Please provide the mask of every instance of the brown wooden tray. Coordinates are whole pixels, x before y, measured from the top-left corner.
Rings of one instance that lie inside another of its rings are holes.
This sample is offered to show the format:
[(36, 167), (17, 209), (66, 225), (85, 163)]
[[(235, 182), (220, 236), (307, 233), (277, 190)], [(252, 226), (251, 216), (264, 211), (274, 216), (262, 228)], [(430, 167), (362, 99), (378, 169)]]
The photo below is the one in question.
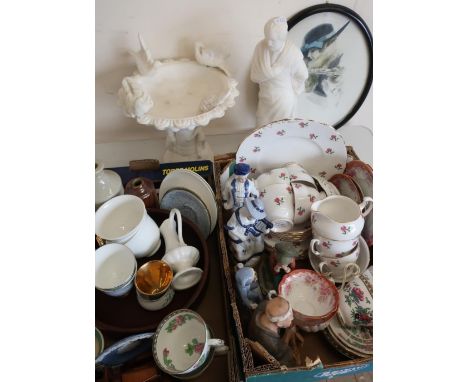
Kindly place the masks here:
[[(187, 308), (191, 307), (200, 296), (205, 286), (208, 277), (210, 265), (208, 248), (199, 229), (190, 221), (184, 218), (182, 218), (183, 226), (184, 239), (187, 244), (195, 247), (200, 250), (200, 259), (197, 265), (204, 271), (200, 282), (193, 287), (186, 290), (176, 291), (175, 295), (171, 303), (164, 309), (157, 311), (148, 311), (142, 308), (138, 303), (135, 288), (126, 296), (122, 298), (111, 297), (95, 289), (95, 318), (96, 326), (100, 329), (108, 332), (132, 334), (155, 330), (160, 321), (168, 314), (176, 309)], [(155, 221), (160, 226), (163, 221), (169, 217), (169, 211), (151, 208), (147, 209), (148, 213)], [(150, 260), (154, 260), (161, 259), (165, 252), (164, 240), (162, 240), (161, 248), (151, 258), (137, 259), (138, 267)]]

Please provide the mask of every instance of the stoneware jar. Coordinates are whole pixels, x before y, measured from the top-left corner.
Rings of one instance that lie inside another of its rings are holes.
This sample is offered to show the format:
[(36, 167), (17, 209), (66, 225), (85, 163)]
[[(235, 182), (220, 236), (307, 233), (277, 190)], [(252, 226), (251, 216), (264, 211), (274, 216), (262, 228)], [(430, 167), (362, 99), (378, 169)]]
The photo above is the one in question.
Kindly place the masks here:
[(104, 203), (95, 213), (95, 234), (109, 243), (117, 243), (126, 245), (132, 251), (136, 258), (152, 256), (159, 248), (161, 244), (159, 228), (152, 218), (147, 214), (143, 201), (138, 197), (131, 195), (120, 195)]
[(125, 188), (125, 194), (133, 195), (139, 197), (144, 203), (146, 208), (157, 207), (156, 189), (153, 183), (150, 179), (142, 177), (132, 178), (126, 185)]
[(364, 218), (372, 209), (372, 198), (366, 196), (361, 204), (357, 204), (351, 199), (347, 197), (339, 195), (334, 195), (318, 201), (314, 202), (311, 207), (311, 216), (312, 230), (319, 235), (330, 239), (339, 241), (355, 239), (360, 236), (362, 230), (364, 225)]
[(124, 191), (121, 179), (119, 175), (115, 172), (111, 170), (105, 170), (102, 162), (95, 162), (95, 211), (104, 203), (115, 196), (122, 195)]

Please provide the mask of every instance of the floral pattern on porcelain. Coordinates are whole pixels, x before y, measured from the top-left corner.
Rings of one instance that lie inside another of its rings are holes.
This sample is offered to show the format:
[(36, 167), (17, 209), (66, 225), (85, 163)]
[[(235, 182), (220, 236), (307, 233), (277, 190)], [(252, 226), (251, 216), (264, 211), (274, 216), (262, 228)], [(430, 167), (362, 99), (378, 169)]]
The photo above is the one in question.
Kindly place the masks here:
[(286, 132), (283, 128), (282, 130), (277, 131), (277, 132), (276, 134), (280, 136), (284, 136)]
[(351, 227), (343, 225), (344, 226), (340, 226), (342, 227), (340, 228), (343, 235), (345, 235), (349, 233), (350, 231), (351, 233)]
[(297, 213), (300, 217), (301, 216), (305, 213), (305, 209), (302, 207), (298, 207), (297, 209)]
[(275, 203), (279, 206), (284, 203), (284, 198), (282, 197), (276, 197), (274, 200)]
[(163, 360), (164, 364), (168, 369), (175, 370), (175, 367), (172, 360), (169, 358), (168, 357), (170, 352), (169, 351), (167, 348), (164, 348), (163, 353)]
[(330, 140), (334, 141), (338, 141), (338, 139), (339, 139), (337, 135), (333, 134), (332, 136), (331, 134)]
[(169, 333), (171, 333), (179, 327), (186, 323), (189, 319), (190, 320), (197, 318), (192, 315), (188, 313), (184, 313), (186, 314), (181, 314), (170, 320), (168, 324), (165, 328), (165, 330)]
[(203, 342), (199, 342), (198, 339), (194, 338), (193, 338), (191, 343), (186, 344), (185, 347), (185, 353), (191, 356), (195, 353), (201, 354), (204, 348), (205, 343)]

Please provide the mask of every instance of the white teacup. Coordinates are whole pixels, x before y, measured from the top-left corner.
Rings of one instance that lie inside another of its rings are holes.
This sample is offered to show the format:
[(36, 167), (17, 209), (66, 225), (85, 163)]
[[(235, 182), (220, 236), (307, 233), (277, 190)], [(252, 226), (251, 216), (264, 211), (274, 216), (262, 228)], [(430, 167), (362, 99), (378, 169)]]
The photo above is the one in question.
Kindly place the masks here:
[(148, 215), (143, 201), (139, 198), (133, 195), (123, 195), (112, 198), (102, 205), (95, 213), (95, 234), (109, 243), (116, 243), (123, 244), (129, 248), (137, 258), (152, 256), (159, 248), (161, 244), (159, 228), (152, 218)]
[(292, 182), (291, 185), (293, 191), (294, 197), (294, 224), (297, 225), (310, 221), (311, 209), (311, 205), (317, 200), (321, 198), (319, 191), (315, 188), (308, 185), (304, 183), (298, 182)]
[(292, 188), (288, 182), (284, 184), (276, 184), (266, 187), (266, 193), (262, 197), (267, 218), (273, 225), (272, 232), (284, 232), (288, 231), (293, 227), (294, 211)]
[(349, 254), (359, 246), (359, 238), (344, 241), (332, 240), (316, 234), (313, 231), (313, 238), (310, 243), (310, 249), (315, 255), (334, 258), (341, 258)]
[(95, 288), (110, 296), (117, 297), (124, 296), (130, 292), (136, 273), (137, 267), (137, 263), (133, 254), (126, 246), (119, 244), (111, 243), (98, 248), (95, 252)]
[[(330, 257), (318, 256), (320, 261), (319, 265), (319, 269), (321, 273), (325, 274), (337, 279), (350, 280), (356, 276), (360, 274), (360, 267), (356, 263), (359, 256), (359, 245), (356, 249), (349, 254), (341, 258), (334, 258)], [(309, 252), (310, 261), (312, 262), (311, 256), (317, 256), (310, 251)]]

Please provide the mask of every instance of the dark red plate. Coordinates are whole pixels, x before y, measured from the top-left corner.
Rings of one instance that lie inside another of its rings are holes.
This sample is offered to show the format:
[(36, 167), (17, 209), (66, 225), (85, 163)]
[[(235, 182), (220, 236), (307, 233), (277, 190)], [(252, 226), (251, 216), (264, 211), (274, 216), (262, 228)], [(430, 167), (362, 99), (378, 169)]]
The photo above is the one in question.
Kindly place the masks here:
[[(163, 309), (158, 311), (148, 311), (142, 308), (138, 303), (134, 286), (128, 296), (121, 298), (111, 297), (95, 289), (95, 322), (97, 327), (102, 330), (117, 333), (125, 333), (129, 334), (155, 330), (161, 320), (168, 314), (176, 309), (187, 308), (191, 307), (199, 298), (203, 290), (206, 283), (209, 270), (209, 255), (206, 243), (199, 229), (187, 219), (182, 218), (183, 226), (183, 237), (186, 244), (198, 248), (200, 252), (200, 259), (196, 266), (204, 270), (201, 281), (190, 289), (179, 291), (175, 291), (175, 295), (171, 303)], [(163, 221), (169, 217), (169, 211), (152, 208), (147, 208), (148, 213), (159, 226)], [(160, 249), (153, 256), (141, 259), (137, 259), (138, 267), (150, 260), (154, 260), (161, 259), (165, 252), (165, 245), (161, 235), (162, 243)]]

